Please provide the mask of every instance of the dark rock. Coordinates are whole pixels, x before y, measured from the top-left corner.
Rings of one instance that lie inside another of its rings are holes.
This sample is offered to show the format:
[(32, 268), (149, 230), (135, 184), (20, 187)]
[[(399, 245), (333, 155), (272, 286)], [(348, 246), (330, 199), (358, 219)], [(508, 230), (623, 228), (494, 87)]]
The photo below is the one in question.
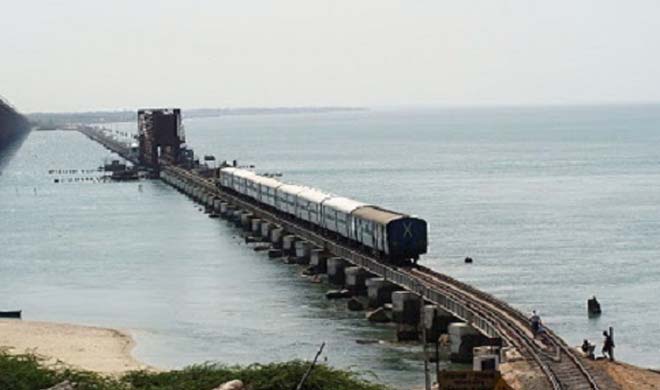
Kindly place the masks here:
[(595, 316), (599, 316), (601, 313), (601, 308), (600, 304), (596, 298), (595, 296), (588, 300), (588, 314), (590, 317)]
[(375, 339), (357, 339), (355, 343), (365, 345), (370, 344), (378, 344), (379, 342), (379, 340)]
[(381, 308), (379, 308), (375, 310), (367, 313), (366, 318), (371, 322), (381, 323), (385, 323), (390, 322), (390, 319), (385, 309)]
[(308, 276), (312, 276), (317, 274), (315, 271), (315, 267), (311, 266), (306, 268), (302, 271), (302, 273), (303, 275)]
[(255, 246), (254, 246), (253, 250), (257, 252), (266, 251), (270, 250), (270, 246), (269, 244), (261, 243)]
[(333, 299), (350, 298), (351, 296), (350, 292), (348, 290), (344, 289), (342, 290), (330, 290), (326, 292), (326, 298), (329, 299)]
[(309, 263), (309, 258), (307, 257), (295, 257), (294, 262), (299, 265), (308, 265)]
[(358, 300), (354, 298), (351, 298), (347, 303), (347, 308), (351, 311), (359, 311), (364, 310), (364, 305)]

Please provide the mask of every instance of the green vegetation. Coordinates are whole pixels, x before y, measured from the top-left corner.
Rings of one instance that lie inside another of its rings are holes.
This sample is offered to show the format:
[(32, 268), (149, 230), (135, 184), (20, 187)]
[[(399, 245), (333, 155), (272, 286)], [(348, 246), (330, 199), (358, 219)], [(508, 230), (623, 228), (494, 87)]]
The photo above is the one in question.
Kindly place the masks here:
[[(44, 367), (39, 358), (33, 355), (10, 355), (0, 350), (0, 389), (23, 390), (44, 389), (67, 380), (77, 383), (76, 389), (89, 390), (210, 390), (229, 380), (240, 379), (252, 390), (294, 390), (310, 363), (301, 361), (294, 361), (261, 365), (252, 365), (245, 367), (232, 367), (216, 364), (194, 365), (181, 370), (162, 372), (137, 371), (128, 373), (120, 377), (107, 377), (95, 373), (59, 367)], [(304, 390), (387, 390), (385, 386), (370, 383), (363, 380), (354, 372), (336, 369), (323, 365), (317, 365), (305, 384)]]

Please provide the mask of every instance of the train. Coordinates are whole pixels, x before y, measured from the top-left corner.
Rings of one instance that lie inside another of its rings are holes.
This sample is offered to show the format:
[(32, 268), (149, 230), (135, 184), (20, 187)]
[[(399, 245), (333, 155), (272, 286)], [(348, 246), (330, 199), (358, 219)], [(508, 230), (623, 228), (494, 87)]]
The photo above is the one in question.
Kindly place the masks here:
[(385, 262), (396, 265), (416, 263), (421, 255), (427, 253), (428, 243), (427, 233), (428, 227), (425, 220), (370, 204), (335, 195), (310, 187), (285, 183), (271, 177), (261, 176), (252, 171), (236, 167), (224, 167), (219, 170), (218, 186), (223, 190), (257, 203), (262, 207), (278, 213), (284, 217), (301, 223), (325, 236), (335, 238), (380, 259)]

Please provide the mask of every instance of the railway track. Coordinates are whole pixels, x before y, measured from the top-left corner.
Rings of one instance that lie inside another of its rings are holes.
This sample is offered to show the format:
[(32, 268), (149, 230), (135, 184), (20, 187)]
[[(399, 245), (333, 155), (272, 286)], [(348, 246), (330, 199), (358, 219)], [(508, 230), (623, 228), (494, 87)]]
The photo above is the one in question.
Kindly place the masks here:
[(528, 319), (519, 311), (502, 301), (482, 291), (425, 267), (422, 266), (404, 271), (418, 278), (421, 282), (438, 289), (469, 306), (486, 318), (499, 330), (501, 336), (508, 346), (514, 347), (526, 358), (537, 365), (544, 374), (553, 390), (567, 389), (584, 390), (593, 390), (620, 389), (617, 385), (608, 377), (598, 370), (591, 367), (587, 361), (550, 330), (546, 328), (545, 334), (535, 338), (530, 329)]
[[(424, 291), (435, 291), (466, 307), (470, 313), (475, 313), (480, 317), (482, 330), (486, 321), (491, 337), (494, 329), (507, 345), (516, 348), (525, 359), (538, 367), (548, 381), (548, 388), (555, 390), (612, 390), (620, 388), (605, 373), (594, 367), (563, 342), (558, 336), (548, 329), (542, 337), (536, 338), (532, 335), (527, 318), (519, 311), (502, 301), (467, 284), (422, 266), (411, 268), (396, 268), (385, 265), (366, 255), (358, 253), (355, 249), (333, 242), (290, 221), (281, 221), (277, 215), (263, 210), (257, 206), (220, 190), (207, 180), (181, 168), (165, 165), (163, 168), (180, 176), (231, 202), (254, 212), (258, 215), (279, 223), (292, 233), (299, 234), (336, 254), (348, 257), (357, 264), (366, 268), (420, 294)], [(126, 158), (128, 154), (125, 146), (92, 131), (81, 131), (87, 136)]]
[[(237, 197), (219, 190), (207, 180), (179, 168), (168, 167), (187, 179), (243, 208), (251, 211), (260, 217), (282, 225), (289, 231), (312, 241), (322, 247), (329, 248), (338, 255), (351, 255), (350, 259), (372, 271), (394, 281), (414, 280), (426, 289), (435, 290), (468, 307), (482, 318), (487, 320), (508, 346), (515, 347), (523, 357), (538, 367), (547, 379), (548, 387), (554, 390), (601, 390), (620, 389), (610, 378), (588, 365), (586, 361), (548, 329), (542, 338), (534, 338), (531, 332), (528, 319), (519, 311), (502, 301), (467, 284), (422, 266), (411, 268), (395, 268), (383, 265), (380, 270), (374, 269), (373, 264), (374, 260), (363, 254), (357, 253), (355, 249), (338, 244), (315, 232), (311, 232), (291, 221), (281, 221), (279, 217), (271, 212), (260, 210), (257, 206)], [(407, 288), (411, 287), (410, 283), (400, 283)], [(409, 276), (407, 278), (396, 278), (397, 275)]]

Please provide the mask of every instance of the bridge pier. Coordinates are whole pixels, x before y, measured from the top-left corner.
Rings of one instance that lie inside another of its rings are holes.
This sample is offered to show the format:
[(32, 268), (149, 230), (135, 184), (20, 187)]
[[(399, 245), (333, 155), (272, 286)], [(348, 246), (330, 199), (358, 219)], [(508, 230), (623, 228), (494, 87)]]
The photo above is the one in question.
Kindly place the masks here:
[(368, 271), (361, 267), (352, 266), (345, 268), (345, 280), (346, 288), (354, 295), (364, 295), (367, 291), (366, 280), (369, 276), (373, 276)]
[(261, 237), (266, 241), (270, 241), (271, 239), (271, 231), (275, 229), (275, 225), (269, 222), (265, 221), (263, 221), (261, 225), (260, 232)]
[(224, 218), (226, 218), (229, 205), (227, 202), (221, 202), (220, 205), (220, 215)]
[(214, 213), (220, 213), (220, 207), (221, 199), (217, 197), (214, 197), (213, 202), (213, 209)]
[(272, 242), (274, 248), (281, 249), (282, 247), (283, 236), (285, 235), (285, 230), (281, 227), (275, 227), (271, 232), (271, 244)]
[(422, 325), (424, 328), (426, 335), (426, 342), (435, 342), (443, 334), (447, 333), (450, 323), (459, 322), (459, 320), (446, 311), (440, 308), (436, 305), (424, 305), (422, 313)]
[(319, 248), (311, 249), (310, 258), (310, 265), (313, 269), (313, 272), (318, 273), (327, 273), (327, 264), (328, 254), (323, 249)]
[(296, 242), (300, 240), (297, 236), (289, 234), (290, 235), (285, 235), (282, 239), (282, 249), (284, 254), (288, 256), (295, 256), (295, 248)]
[(346, 260), (340, 257), (332, 257), (327, 260), (327, 271), (328, 279), (329, 283), (343, 286), (345, 283), (345, 269), (348, 263)]
[(239, 225), (240, 226), (245, 230), (251, 230), (251, 222), (253, 218), (254, 217), (252, 213), (246, 211), (242, 211), (240, 214)]
[(392, 303), (392, 293), (401, 289), (400, 287), (390, 282), (383, 278), (377, 277), (373, 278), (368, 278), (365, 283), (367, 288), (368, 304), (369, 307), (374, 309), (389, 303)]
[(251, 221), (251, 225), (250, 230), (254, 236), (259, 236), (261, 231), (261, 226), (262, 220), (258, 218), (253, 218)]
[(212, 195), (214, 194), (206, 193), (205, 201), (205, 205), (212, 211), (213, 210), (215, 197)]
[(301, 265), (305, 265), (309, 264), (310, 259), (310, 255), (313, 245), (308, 241), (301, 240), (295, 243), (295, 254), (296, 260), (295, 258), (296, 263)]
[(450, 361), (457, 363), (472, 363), (474, 356), (474, 348), (485, 346), (501, 346), (501, 339), (497, 338), (493, 339), (483, 335), (473, 327), (468, 324), (460, 322), (454, 322), (449, 325), (448, 329), (450, 345)]
[(236, 209), (233, 205), (229, 204), (225, 204), (224, 207), (224, 212), (222, 211), (223, 209), (221, 205), (221, 214), (227, 221), (231, 221), (234, 216), (234, 213)]
[(396, 291), (392, 293), (392, 316), (397, 325), (397, 341), (411, 341), (419, 339), (419, 329), (418, 327), (420, 319), (421, 301), (420, 296), (408, 291)]

